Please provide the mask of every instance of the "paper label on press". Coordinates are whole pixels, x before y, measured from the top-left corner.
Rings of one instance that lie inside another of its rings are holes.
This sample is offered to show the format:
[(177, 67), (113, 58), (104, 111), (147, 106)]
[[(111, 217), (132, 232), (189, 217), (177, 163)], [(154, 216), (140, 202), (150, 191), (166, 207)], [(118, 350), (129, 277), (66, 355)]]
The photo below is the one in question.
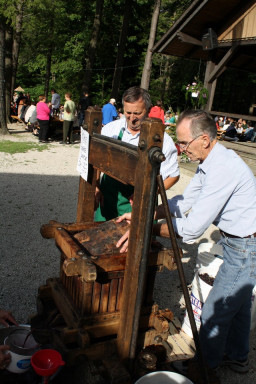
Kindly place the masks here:
[(89, 133), (81, 127), (80, 134), (81, 141), (80, 144), (80, 149), (77, 166), (77, 170), (82, 178), (86, 181), (87, 181), (88, 177), (88, 168), (89, 148)]

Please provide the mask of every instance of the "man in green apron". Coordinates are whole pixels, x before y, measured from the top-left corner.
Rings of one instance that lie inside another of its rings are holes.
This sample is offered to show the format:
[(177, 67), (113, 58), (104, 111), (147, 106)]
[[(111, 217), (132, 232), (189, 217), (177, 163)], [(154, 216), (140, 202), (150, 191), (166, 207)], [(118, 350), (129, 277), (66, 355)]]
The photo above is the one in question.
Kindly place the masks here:
[[(132, 144), (137, 146), (139, 141), (141, 123), (147, 117), (152, 104), (149, 93), (142, 88), (136, 86), (130, 88), (124, 92), (122, 99), (125, 119), (116, 120), (104, 126), (101, 133), (106, 136)], [(133, 194), (133, 186), (125, 185), (106, 175), (103, 175), (102, 179), (98, 181), (98, 185), (95, 198), (97, 209), (95, 213), (95, 221), (107, 221), (131, 211), (130, 199)], [(178, 181), (179, 177), (179, 171), (177, 159), (177, 150), (170, 136), (165, 133), (164, 135), (163, 150), (166, 160), (161, 164), (160, 171), (164, 180), (165, 188), (168, 189)]]

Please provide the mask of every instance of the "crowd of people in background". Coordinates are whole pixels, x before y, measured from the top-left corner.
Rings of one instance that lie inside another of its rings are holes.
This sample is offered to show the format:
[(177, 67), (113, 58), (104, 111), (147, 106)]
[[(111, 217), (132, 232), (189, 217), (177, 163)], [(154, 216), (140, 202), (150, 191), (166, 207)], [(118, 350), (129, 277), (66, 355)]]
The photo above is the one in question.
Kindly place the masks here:
[[(61, 96), (57, 93), (55, 89), (51, 89), (51, 101), (47, 103), (44, 95), (40, 95), (37, 101), (31, 100), (29, 93), (15, 92), (14, 94), (11, 114), (15, 115), (26, 124), (27, 130), (39, 137), (39, 142), (47, 142), (49, 138), (50, 124), (52, 120), (57, 120), (63, 122), (63, 139), (60, 144), (73, 144), (73, 128), (79, 129), (84, 125), (85, 112), (88, 107), (93, 105), (88, 92), (84, 90), (77, 104), (72, 101), (70, 92), (65, 94), (65, 103), (61, 105)], [(236, 120), (231, 117), (226, 117), (216, 116), (215, 120), (218, 132), (218, 138), (228, 141), (256, 142), (256, 125), (250, 121), (245, 121), (243, 118)], [(170, 106), (166, 111), (161, 100), (157, 100), (156, 103), (152, 105), (148, 116), (152, 118), (159, 118), (165, 125), (167, 131), (175, 127), (178, 117), (178, 113), (173, 111)], [(124, 118), (123, 109), (116, 107), (116, 99), (110, 98), (108, 102), (102, 106), (102, 126), (118, 119)]]
[(231, 117), (215, 117), (215, 120), (219, 136), (219, 138), (228, 141), (252, 142), (256, 142), (256, 124), (251, 122), (252, 121), (247, 121), (241, 118), (236, 120)]

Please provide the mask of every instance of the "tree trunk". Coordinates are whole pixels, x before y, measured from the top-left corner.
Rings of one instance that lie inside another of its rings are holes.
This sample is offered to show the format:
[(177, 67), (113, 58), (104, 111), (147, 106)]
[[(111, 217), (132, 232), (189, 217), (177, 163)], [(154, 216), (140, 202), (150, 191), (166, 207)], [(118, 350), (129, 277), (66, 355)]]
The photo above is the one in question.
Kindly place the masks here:
[(6, 121), (6, 116), (5, 97), (5, 76), (4, 78), (5, 70), (5, 21), (3, 17), (0, 17), (0, 130), (1, 134), (9, 134)]
[(52, 52), (52, 46), (50, 46), (47, 52), (46, 72), (45, 77), (44, 94), (46, 98), (46, 102), (48, 101), (49, 83), (50, 78), (51, 74), (51, 70)]
[(124, 10), (123, 15), (123, 22), (122, 27), (119, 38), (118, 48), (115, 66), (115, 68), (112, 85), (111, 97), (116, 98), (118, 98), (118, 95), (121, 81), (122, 73), (123, 59), (125, 51), (128, 31), (129, 23), (131, 17), (131, 13), (133, 2), (132, 0), (125, 0)]
[(170, 87), (170, 77), (172, 64), (171, 66), (171, 60), (169, 56), (165, 56), (165, 61), (163, 75), (163, 79), (162, 83), (161, 94), (160, 98), (163, 102), (165, 99), (165, 97)]
[(13, 63), (12, 70), (12, 80), (11, 95), (13, 95), (14, 87), (15, 87), (17, 70), (18, 64), (18, 59), (20, 47), (21, 35), (22, 26), (23, 20), (24, 8), (26, 0), (20, 0), (17, 4), (17, 11), (16, 22), (13, 41), (13, 46), (12, 53), (13, 51), (12, 59)]
[(82, 90), (85, 91), (89, 92), (90, 90), (91, 81), (92, 77), (92, 71), (95, 59), (96, 54), (96, 50), (99, 34), (101, 22), (104, 0), (97, 0), (96, 5), (96, 10), (94, 18), (94, 21), (92, 29), (92, 33), (88, 51), (88, 58), (86, 61), (86, 67), (83, 79)]
[(152, 60), (152, 53), (151, 49), (153, 48), (155, 40), (156, 34), (157, 26), (159, 15), (161, 4), (161, 0), (156, 0), (155, 3), (151, 22), (151, 26), (149, 40), (147, 52), (144, 65), (141, 82), (141, 87), (147, 90), (148, 90), (149, 86), (151, 72)]
[(13, 31), (11, 27), (10, 26), (6, 26), (5, 37), (5, 88), (6, 110), (6, 116), (7, 122), (9, 122), (9, 118), (11, 114), (11, 108), (12, 96), (11, 91), (12, 85), (11, 87), (12, 81), (12, 53), (13, 35)]

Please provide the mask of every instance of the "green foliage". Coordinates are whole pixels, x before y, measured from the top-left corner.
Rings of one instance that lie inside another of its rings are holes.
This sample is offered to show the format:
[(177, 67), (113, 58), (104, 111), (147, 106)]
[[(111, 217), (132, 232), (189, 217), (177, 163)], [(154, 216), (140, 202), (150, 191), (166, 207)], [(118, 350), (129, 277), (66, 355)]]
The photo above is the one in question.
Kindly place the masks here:
[(42, 151), (48, 148), (47, 144), (43, 144), (41, 145), (31, 142), (15, 142), (7, 140), (2, 140), (4, 141), (0, 141), (0, 152), (8, 153), (12, 155), (18, 153), (25, 153), (31, 150), (36, 150), (41, 152)]
[[(88, 58), (88, 48), (90, 43), (95, 13), (96, 1), (72, 0), (25, 0), (24, 19), (16, 85), (21, 85), (36, 101), (40, 94), (44, 93), (44, 88), (46, 72), (47, 54), (51, 53), (51, 71), (49, 88), (55, 88), (60, 95), (63, 103), (65, 92), (70, 91), (75, 102), (79, 101)], [(195, 106), (193, 98), (187, 97), (183, 87), (191, 82), (193, 78), (203, 79), (205, 70), (205, 62), (189, 61), (182, 58), (154, 54), (152, 60), (151, 80), (149, 90), (153, 101), (161, 98), (166, 109), (170, 107), (175, 111)], [(120, 32), (122, 26), (125, 0), (105, 0), (103, 9), (99, 40), (96, 48), (97, 52), (92, 71), (92, 84), (90, 90), (93, 104), (102, 105), (110, 98)], [(155, 0), (131, 0), (133, 4), (122, 68), (122, 79), (117, 100), (119, 108), (121, 101), (121, 96), (125, 89), (133, 85), (140, 85), (141, 78), (147, 47), (153, 9)], [(256, 84), (256, 75), (247, 76), (233, 71), (229, 75), (227, 70), (220, 78), (217, 83), (216, 96), (214, 102), (214, 109), (225, 110), (227, 103), (229, 109), (236, 108), (234, 97), (239, 96), (239, 108), (245, 110), (255, 100), (256, 94), (249, 92), (245, 84)], [(156, 42), (162, 37), (192, 2), (192, 0), (162, 0), (157, 31)], [(10, 25), (15, 25), (18, 0), (9, 1), (5, 0), (0, 0), (0, 9), (6, 16)], [(197, 99), (198, 105), (203, 105), (203, 100)]]
[[(39, 94), (43, 94), (46, 70), (47, 53), (51, 50), (51, 72), (50, 87), (56, 88), (64, 100), (64, 93), (69, 90), (73, 95), (73, 99), (77, 102), (79, 98), (85, 69), (95, 10), (96, 1), (87, 2), (87, 1), (74, 0), (71, 7), (70, 0), (44, 0), (26, 0), (26, 4), (22, 35), (22, 43), (20, 51), (17, 82), (37, 100)], [(120, 30), (122, 26), (123, 12), (125, 0), (105, 0), (99, 42), (97, 46), (97, 54), (92, 71), (92, 85), (90, 91), (94, 104), (102, 105), (110, 97)], [(141, 76), (146, 52), (153, 8), (155, 0), (133, 0), (132, 14), (128, 32), (128, 37), (122, 71), (122, 81), (120, 89), (120, 99), (124, 90), (131, 86), (140, 84)], [(190, 0), (163, 0), (158, 29), (159, 37), (164, 33), (177, 18)], [(161, 92), (161, 86), (163, 79), (161, 68), (157, 68), (160, 60), (156, 59), (152, 73), (152, 78), (154, 93)]]

